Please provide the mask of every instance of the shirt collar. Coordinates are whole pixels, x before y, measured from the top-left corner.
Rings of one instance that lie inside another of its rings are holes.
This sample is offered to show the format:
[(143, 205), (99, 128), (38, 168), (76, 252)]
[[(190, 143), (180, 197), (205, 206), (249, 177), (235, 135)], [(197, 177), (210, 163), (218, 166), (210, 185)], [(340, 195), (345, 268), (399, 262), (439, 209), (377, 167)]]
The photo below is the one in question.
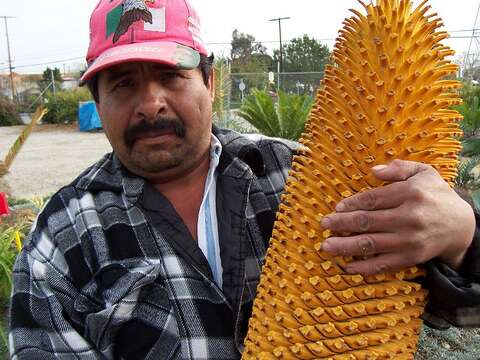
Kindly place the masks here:
[(218, 166), (223, 149), (222, 145), (218, 138), (213, 134), (211, 136), (210, 154), (211, 164), (211, 168), (213, 164), (214, 169)]

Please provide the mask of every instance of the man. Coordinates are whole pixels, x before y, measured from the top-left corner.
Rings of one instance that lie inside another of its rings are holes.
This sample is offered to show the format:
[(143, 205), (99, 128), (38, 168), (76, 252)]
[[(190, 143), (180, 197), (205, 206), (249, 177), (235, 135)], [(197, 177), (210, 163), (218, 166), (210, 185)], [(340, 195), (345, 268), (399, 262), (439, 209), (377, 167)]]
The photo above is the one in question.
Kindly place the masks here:
[[(225, 130), (213, 129), (211, 121), (213, 90), (211, 61), (201, 42), (198, 17), (185, 0), (102, 0), (94, 11), (91, 21), (91, 42), (87, 58), (89, 68), (81, 79), (92, 91), (108, 138), (114, 150), (53, 196), (38, 218), (14, 269), (14, 289), (11, 303), (10, 346), (13, 359), (52, 359), (56, 358), (97, 359), (235, 359), (239, 357), (275, 214), (294, 151), (282, 142), (266, 138), (256, 141)], [(337, 213), (324, 218), (322, 225), (338, 232), (361, 233), (357, 236), (329, 239), (324, 250), (344, 255), (378, 255), (350, 265), (349, 272), (372, 273), (427, 262), (432, 311), (458, 325), (480, 324), (479, 299), (480, 267), (474, 214), (470, 206), (457, 196), (430, 166), (394, 160), (390, 165), (373, 168), (376, 176), (393, 184), (345, 200), (337, 206)]]

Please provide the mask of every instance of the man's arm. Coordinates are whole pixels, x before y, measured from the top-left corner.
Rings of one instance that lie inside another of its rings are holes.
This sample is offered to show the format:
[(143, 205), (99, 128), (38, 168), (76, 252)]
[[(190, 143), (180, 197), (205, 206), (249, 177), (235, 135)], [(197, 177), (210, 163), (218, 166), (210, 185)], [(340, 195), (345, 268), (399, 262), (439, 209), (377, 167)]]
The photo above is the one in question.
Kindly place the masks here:
[[(480, 257), (478, 253), (478, 232), (474, 242), (475, 228), (475, 218), (473, 210), (470, 205), (457, 195), (431, 166), (419, 163), (397, 160), (386, 166), (373, 168), (376, 177), (391, 184), (362, 193), (344, 200), (337, 205), (336, 213), (323, 218), (322, 225), (338, 234), (346, 233), (359, 234), (351, 236), (334, 236), (324, 243), (324, 250), (335, 254), (355, 256), (370, 255), (369, 259), (352, 263), (347, 267), (347, 272), (367, 274), (396, 270), (416, 264), (427, 263), (429, 287), (432, 307), (450, 315), (448, 319), (458, 325), (467, 325), (463, 322), (454, 320), (459, 309), (474, 308), (480, 306), (480, 274), (470, 270), (479, 268)], [(456, 301), (448, 307), (442, 305), (453, 297)], [(480, 325), (480, 309), (477, 315), (477, 325)]]
[(10, 355), (12, 359), (55, 359), (62, 358), (89, 359), (98, 359), (103, 358), (79, 332), (80, 326), (73, 321), (70, 317), (73, 312), (75, 300), (78, 296), (78, 291), (72, 283), (65, 258), (61, 252), (54, 245), (47, 231), (36, 230), (30, 235), (25, 247), (17, 258), (13, 273), (13, 290), (10, 309)]

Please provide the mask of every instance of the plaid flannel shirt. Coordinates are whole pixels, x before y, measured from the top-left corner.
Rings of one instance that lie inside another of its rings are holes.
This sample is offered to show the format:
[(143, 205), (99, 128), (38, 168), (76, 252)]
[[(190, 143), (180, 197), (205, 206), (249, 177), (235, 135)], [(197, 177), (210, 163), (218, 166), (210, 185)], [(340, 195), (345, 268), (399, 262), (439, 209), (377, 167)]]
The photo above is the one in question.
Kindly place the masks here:
[[(154, 227), (139, 204), (145, 181), (128, 173), (114, 154), (109, 154), (53, 196), (39, 216), (15, 265), (10, 318), (10, 350), (12, 359), (239, 359), (246, 329), (276, 211), (291, 163), (294, 147), (273, 139), (258, 137), (254, 140), (229, 131), (215, 129), (215, 134), (221, 142), (224, 150), (219, 164), (217, 202), (222, 261), (225, 265), (223, 291), (218, 288), (210, 274), (189, 261), (188, 255), (178, 251), (160, 229)], [(431, 302), (431, 309), (457, 325), (479, 325), (480, 282), (478, 232), (468, 256), (468, 263), (459, 274), (444, 266), (433, 262), (428, 265), (428, 285), (433, 296), (442, 294), (441, 298), (456, 300)]]

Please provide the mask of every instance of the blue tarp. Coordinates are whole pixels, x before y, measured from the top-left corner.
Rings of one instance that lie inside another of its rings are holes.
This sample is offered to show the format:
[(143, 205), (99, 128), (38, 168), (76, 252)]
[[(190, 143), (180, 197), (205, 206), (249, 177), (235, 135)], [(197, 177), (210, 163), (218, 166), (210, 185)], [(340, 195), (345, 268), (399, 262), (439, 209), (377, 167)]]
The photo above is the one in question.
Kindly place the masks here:
[(90, 131), (95, 130), (102, 129), (102, 125), (97, 111), (96, 106), (94, 101), (87, 102), (83, 102), (79, 104), (78, 114), (79, 124), (79, 131)]

